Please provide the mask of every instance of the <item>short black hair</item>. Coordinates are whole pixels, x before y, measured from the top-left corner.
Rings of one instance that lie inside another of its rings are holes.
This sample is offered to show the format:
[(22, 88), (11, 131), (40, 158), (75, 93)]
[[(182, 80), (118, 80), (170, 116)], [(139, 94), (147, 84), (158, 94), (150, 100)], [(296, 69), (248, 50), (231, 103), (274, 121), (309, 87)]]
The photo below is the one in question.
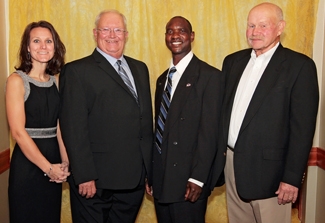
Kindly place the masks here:
[(175, 18), (179, 18), (183, 19), (188, 23), (190, 32), (192, 32), (192, 26), (188, 19), (185, 18), (181, 16), (175, 16), (171, 18), (167, 24), (173, 19)]

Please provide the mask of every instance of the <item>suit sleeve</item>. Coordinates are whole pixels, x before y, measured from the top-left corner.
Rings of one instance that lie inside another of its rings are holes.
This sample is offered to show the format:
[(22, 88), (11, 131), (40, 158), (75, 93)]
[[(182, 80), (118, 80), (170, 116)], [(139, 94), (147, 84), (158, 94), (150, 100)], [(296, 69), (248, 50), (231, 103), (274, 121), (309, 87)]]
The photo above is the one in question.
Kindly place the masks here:
[(60, 125), (63, 139), (66, 147), (70, 162), (71, 169), (76, 185), (93, 180), (97, 180), (97, 175), (90, 146), (88, 131), (88, 112), (86, 91), (80, 75), (83, 71), (68, 63), (63, 69), (60, 75), (60, 95), (61, 99), (60, 120)]
[(303, 64), (298, 72), (299, 72), (291, 93), (290, 108), (290, 132), (288, 149), (286, 161), (286, 164), (282, 181), (286, 183), (290, 184), (299, 188), (301, 185), (302, 177), (305, 170), (310, 151), (312, 144), (315, 128), (319, 97), (317, 74), (316, 68), (314, 62), (308, 58)]
[(191, 178), (207, 184), (209, 174), (211, 174), (213, 162), (214, 161), (217, 150), (218, 129), (220, 118), (221, 109), (222, 101), (224, 90), (224, 76), (220, 71), (216, 69), (208, 80), (203, 94), (200, 124), (199, 126), (198, 135), (197, 147), (194, 155), (193, 156), (193, 167), (191, 173)]

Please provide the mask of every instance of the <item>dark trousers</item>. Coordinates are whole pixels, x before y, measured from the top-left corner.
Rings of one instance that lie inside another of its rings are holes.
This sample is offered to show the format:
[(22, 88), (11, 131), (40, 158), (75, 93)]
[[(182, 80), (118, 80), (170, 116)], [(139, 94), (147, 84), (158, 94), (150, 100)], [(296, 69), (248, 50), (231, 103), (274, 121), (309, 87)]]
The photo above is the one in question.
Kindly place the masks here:
[(181, 202), (175, 203), (159, 203), (155, 198), (155, 207), (157, 218), (159, 223), (205, 223), (205, 216), (207, 205), (207, 198), (205, 199), (200, 199), (193, 203), (188, 201)]
[(72, 219), (74, 223), (134, 223), (135, 221), (144, 196), (144, 185), (141, 185), (134, 189), (130, 190), (119, 190), (97, 189), (95, 196), (92, 198), (87, 199), (79, 194), (78, 190), (78, 186), (75, 186), (74, 183), (70, 182), (70, 201), (71, 205)]

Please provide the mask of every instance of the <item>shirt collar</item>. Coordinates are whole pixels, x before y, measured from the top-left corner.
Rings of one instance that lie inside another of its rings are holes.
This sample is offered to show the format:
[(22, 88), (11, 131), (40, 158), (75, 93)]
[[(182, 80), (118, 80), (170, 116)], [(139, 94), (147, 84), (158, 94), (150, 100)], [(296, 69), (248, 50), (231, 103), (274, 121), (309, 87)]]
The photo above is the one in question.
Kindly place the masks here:
[(254, 49), (252, 49), (251, 56), (252, 59), (255, 60), (256, 60), (256, 59), (261, 57), (261, 59), (268, 60), (270, 59), (278, 47), (280, 43), (279, 41), (276, 45), (266, 52), (257, 57), (255, 52)]
[(117, 60), (121, 60), (122, 64), (127, 64), (125, 59), (123, 55), (118, 59), (115, 58), (109, 55), (97, 47), (96, 48), (96, 49), (100, 54), (104, 56), (109, 63), (114, 67), (116, 66), (116, 64)]
[(190, 51), (186, 56), (181, 59), (177, 65), (175, 65), (174, 66), (173, 61), (171, 58), (170, 68), (172, 67), (176, 67), (177, 72), (178, 72), (181, 76), (190, 62), (193, 56), (194, 55), (192, 51)]

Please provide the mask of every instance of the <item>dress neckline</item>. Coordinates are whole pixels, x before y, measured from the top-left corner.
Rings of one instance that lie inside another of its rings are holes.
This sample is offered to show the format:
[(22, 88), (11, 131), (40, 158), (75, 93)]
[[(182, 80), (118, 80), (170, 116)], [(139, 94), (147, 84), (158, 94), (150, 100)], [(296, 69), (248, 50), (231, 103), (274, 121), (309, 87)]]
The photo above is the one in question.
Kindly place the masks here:
[(19, 74), (20, 74), (21, 77), (25, 78), (29, 82), (39, 87), (51, 87), (55, 81), (55, 77), (51, 75), (50, 76), (49, 80), (45, 82), (39, 81), (38, 81), (34, 79), (24, 72), (20, 70), (16, 70), (18, 71), (14, 71)]

